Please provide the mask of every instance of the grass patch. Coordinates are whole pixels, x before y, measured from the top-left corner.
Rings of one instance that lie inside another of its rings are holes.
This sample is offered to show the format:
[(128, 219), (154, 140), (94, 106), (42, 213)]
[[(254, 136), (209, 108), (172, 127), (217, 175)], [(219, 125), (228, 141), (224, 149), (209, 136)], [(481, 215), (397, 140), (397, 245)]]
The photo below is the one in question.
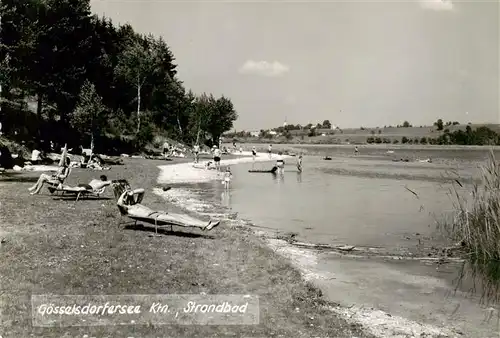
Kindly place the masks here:
[[(166, 231), (159, 237), (151, 237), (154, 227), (132, 227), (120, 222), (120, 216), (114, 200), (87, 199), (76, 202), (50, 196), (45, 188), (42, 195), (30, 196), (27, 190), (31, 183), (20, 181), (0, 181), (0, 308), (1, 320), (0, 335), (4, 337), (120, 337), (350, 337), (372, 337), (327, 309), (318, 289), (303, 280), (299, 272), (293, 268), (287, 260), (275, 253), (250, 232), (237, 230), (223, 224), (208, 235), (196, 230), (186, 232), (174, 226), (174, 232)], [(260, 297), (260, 321), (258, 325), (213, 326), (189, 325), (142, 325), (93, 327), (41, 328), (32, 326), (30, 295), (35, 294), (117, 295), (124, 294), (252, 294)], [(111, 179), (127, 178), (133, 187), (142, 187), (147, 190), (143, 203), (154, 209), (182, 212), (151, 192), (156, 183), (158, 172), (156, 161), (133, 159), (124, 159), (124, 166), (114, 166), (106, 175)], [(88, 181), (101, 173), (75, 168), (68, 180), (70, 185)], [(35, 177), (40, 173), (28, 172), (18, 176)], [(112, 197), (112, 192), (106, 192), (106, 196)], [(173, 164), (182, 160), (174, 159)]]

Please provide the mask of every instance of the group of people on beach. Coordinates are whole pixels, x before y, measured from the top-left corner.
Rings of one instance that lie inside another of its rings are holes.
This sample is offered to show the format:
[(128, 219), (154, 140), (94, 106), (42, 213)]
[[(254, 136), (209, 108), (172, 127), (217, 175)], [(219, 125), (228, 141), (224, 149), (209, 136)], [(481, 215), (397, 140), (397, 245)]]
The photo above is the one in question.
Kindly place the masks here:
[(51, 193), (56, 190), (66, 192), (79, 193), (87, 191), (95, 191), (99, 190), (103, 191), (106, 186), (112, 185), (120, 212), (133, 220), (155, 224), (155, 230), (158, 225), (175, 225), (185, 227), (196, 227), (205, 230), (211, 230), (219, 225), (221, 221), (213, 221), (205, 222), (186, 215), (178, 215), (162, 211), (156, 211), (141, 204), (144, 194), (144, 189), (132, 189), (126, 180), (108, 180), (107, 176), (102, 175), (97, 179), (93, 179), (87, 184), (78, 184), (75, 188), (64, 184), (71, 171), (70, 168), (71, 161), (64, 150), (57, 172), (52, 174), (42, 173), (36, 183), (28, 189), (31, 195), (39, 194), (42, 188), (47, 184)]

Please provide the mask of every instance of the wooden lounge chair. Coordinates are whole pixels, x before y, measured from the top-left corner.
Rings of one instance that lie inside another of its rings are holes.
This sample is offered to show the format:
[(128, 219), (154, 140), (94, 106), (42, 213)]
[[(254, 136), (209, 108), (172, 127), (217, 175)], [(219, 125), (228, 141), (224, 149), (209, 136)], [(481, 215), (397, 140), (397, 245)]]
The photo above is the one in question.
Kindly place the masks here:
[(88, 184), (80, 184), (77, 186), (73, 187), (62, 185), (56, 186), (49, 189), (54, 189), (54, 192), (60, 192), (68, 194), (76, 194), (76, 202), (83, 196), (93, 196), (98, 198), (105, 192), (106, 186), (110, 185), (112, 181), (108, 181), (106, 185), (99, 187), (95, 187), (91, 182)]
[[(58, 180), (57, 180), (46, 182), (48, 190), (52, 194), (59, 192), (61, 192), (61, 190), (58, 190), (57, 187), (62, 184), (64, 184), (64, 182), (70, 175), (72, 171), (72, 170), (69, 166), (68, 171), (68, 172), (66, 176), (62, 181)], [(62, 193), (64, 193), (63, 191)]]

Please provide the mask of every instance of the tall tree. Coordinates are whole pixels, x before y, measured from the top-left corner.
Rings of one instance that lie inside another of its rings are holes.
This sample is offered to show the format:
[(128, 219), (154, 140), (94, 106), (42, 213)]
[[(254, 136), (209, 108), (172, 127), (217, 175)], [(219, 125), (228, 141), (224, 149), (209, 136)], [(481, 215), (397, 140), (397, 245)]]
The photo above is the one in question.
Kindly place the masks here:
[(223, 96), (218, 99), (214, 101), (212, 100), (210, 109), (209, 110), (209, 119), (207, 127), (207, 131), (211, 134), (213, 144), (214, 143), (218, 143), (220, 137), (223, 133), (232, 129), (234, 121), (237, 119), (238, 115), (234, 108), (233, 103), (226, 97)]
[(322, 124), (322, 128), (325, 129), (331, 129), (332, 126), (329, 120), (324, 120)]
[(103, 114), (106, 108), (102, 103), (102, 99), (97, 92), (94, 84), (86, 80), (82, 87), (79, 97), (79, 101), (71, 120), (71, 126), (87, 135), (90, 135), (91, 143), (91, 149), (93, 149), (95, 139), (102, 131), (105, 125), (105, 120)]
[(61, 122), (65, 123), (68, 115), (73, 111), (78, 100), (79, 91), (87, 76), (87, 71), (89, 52), (91, 47), (92, 31), (90, 12), (90, 0), (44, 0), (45, 7), (43, 13), (40, 17), (42, 34), (39, 40), (37, 53), (40, 61), (36, 63), (36, 73), (47, 95), (47, 99), (57, 105)]
[(443, 125), (444, 127), (443, 121), (442, 119), (438, 119), (434, 124), (437, 128), (438, 132), (439, 131), (443, 130)]
[(155, 51), (152, 45), (151, 40), (148, 36), (147, 38), (133, 41), (123, 52), (117, 68), (117, 73), (136, 88), (137, 114), (137, 133), (139, 133), (141, 125), (141, 99), (142, 89), (147, 80), (155, 74), (158, 70), (158, 62)]

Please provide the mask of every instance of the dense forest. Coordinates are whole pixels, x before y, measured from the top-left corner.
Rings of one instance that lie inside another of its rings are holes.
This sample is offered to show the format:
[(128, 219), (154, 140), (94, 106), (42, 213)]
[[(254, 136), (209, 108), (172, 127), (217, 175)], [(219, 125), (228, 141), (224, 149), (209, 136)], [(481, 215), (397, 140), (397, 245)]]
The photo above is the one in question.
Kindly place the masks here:
[(90, 0), (3, 0), (0, 10), (1, 20), (0, 47), (2, 99), (0, 120), (3, 134), (17, 141), (35, 142), (38, 148), (51, 142), (73, 146), (95, 144), (97, 151), (118, 152), (126, 150), (138, 151), (159, 135), (188, 143), (208, 143), (217, 142), (222, 133), (231, 129), (237, 114), (230, 99), (223, 96), (218, 98), (205, 93), (199, 95), (187, 90), (177, 75), (175, 58), (168, 45), (162, 38), (138, 33), (128, 24), (117, 26), (109, 19), (91, 14)]

